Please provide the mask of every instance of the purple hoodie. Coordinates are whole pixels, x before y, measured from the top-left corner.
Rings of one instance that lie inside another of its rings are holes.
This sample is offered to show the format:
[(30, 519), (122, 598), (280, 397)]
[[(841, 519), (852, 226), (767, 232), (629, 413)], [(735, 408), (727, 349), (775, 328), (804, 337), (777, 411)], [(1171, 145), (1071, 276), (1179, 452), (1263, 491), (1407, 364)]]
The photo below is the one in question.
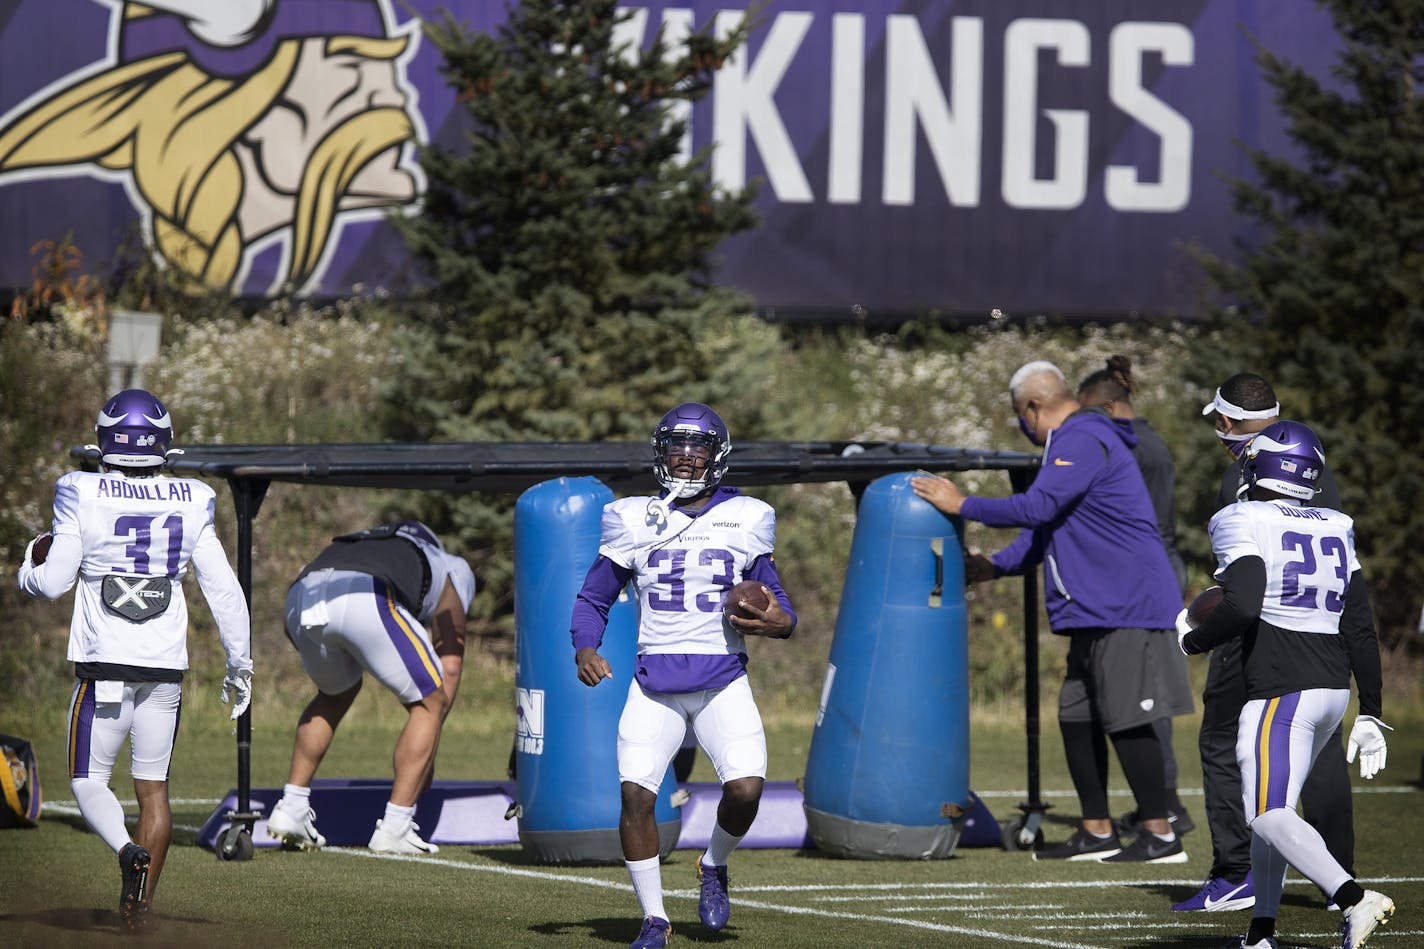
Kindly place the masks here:
[(1183, 602), (1156, 525), (1153, 506), (1131, 448), (1138, 442), (1128, 420), (1114, 420), (1098, 408), (1075, 411), (1050, 436), (1039, 472), (1027, 491), (1004, 498), (967, 497), (960, 515), (993, 527), (1024, 527), (1017, 539), (991, 557), (999, 574), (1020, 574), (1042, 561), (1045, 569), (1045, 602), (1052, 632), (1066, 635), (1076, 629), (1104, 627), (1172, 629)]

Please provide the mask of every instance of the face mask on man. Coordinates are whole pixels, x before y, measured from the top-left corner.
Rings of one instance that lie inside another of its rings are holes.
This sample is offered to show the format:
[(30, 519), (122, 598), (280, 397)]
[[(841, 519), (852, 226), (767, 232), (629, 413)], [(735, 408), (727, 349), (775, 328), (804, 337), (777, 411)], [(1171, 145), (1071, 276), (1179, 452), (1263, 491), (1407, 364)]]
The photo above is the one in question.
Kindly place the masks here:
[(1234, 458), (1238, 459), (1242, 456), (1255, 433), (1228, 433), (1217, 430), (1216, 434), (1223, 444), (1223, 448)]
[(1031, 441), (1035, 441), (1035, 436), (1034, 432), (1028, 425), (1025, 416), (1021, 415), (1016, 418), (1019, 428), (1023, 435)]

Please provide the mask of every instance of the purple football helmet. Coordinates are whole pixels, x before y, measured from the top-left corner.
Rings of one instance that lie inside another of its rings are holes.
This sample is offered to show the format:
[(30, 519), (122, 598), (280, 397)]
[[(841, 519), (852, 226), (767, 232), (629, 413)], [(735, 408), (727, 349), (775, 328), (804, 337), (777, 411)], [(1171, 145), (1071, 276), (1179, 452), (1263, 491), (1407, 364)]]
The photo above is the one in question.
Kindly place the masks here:
[[(652, 437), (654, 475), (674, 499), (692, 497), (717, 485), (727, 470), (727, 460), (732, 447), (725, 422), (715, 411), (703, 403), (683, 403), (669, 411), (659, 423)], [(700, 448), (706, 454), (707, 465), (699, 478), (678, 478), (671, 473), (670, 461), (689, 446)]]
[(1303, 501), (1310, 501), (1319, 491), (1318, 485), (1324, 466), (1324, 452), (1320, 441), (1310, 428), (1296, 421), (1277, 421), (1263, 429), (1253, 437), (1246, 449), (1242, 469), (1242, 488), (1246, 493), (1255, 486)]
[(110, 466), (125, 468), (155, 468), (165, 465), (173, 434), (171, 418), (167, 409), (153, 394), (141, 389), (127, 389), (112, 396), (101, 409), (95, 426), (103, 463)]

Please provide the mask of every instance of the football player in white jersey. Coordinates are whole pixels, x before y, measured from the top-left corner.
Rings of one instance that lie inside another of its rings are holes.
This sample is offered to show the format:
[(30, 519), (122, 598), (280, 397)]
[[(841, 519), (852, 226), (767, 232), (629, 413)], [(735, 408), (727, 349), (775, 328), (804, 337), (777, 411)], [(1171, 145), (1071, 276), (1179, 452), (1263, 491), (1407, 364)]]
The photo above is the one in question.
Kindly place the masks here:
[[(571, 631), (579, 680), (592, 688), (616, 673), (598, 652), (611, 605), (630, 582), (640, 603), (638, 645), (634, 669), (616, 671), (627, 679), (627, 700), (618, 725), (617, 755), (621, 786), (620, 840), (644, 920), (633, 949), (665, 946), (671, 927), (663, 901), (655, 811), (656, 796), (669, 765), (682, 744), (689, 723), (723, 788), (709, 847), (697, 861), (700, 921), (710, 930), (722, 930), (729, 916), (727, 861), (757, 815), (768, 760), (763, 725), (746, 676), (745, 635), (789, 638), (797, 620), (773, 561), (775, 513), (767, 503), (720, 485), (732, 447), (724, 421), (702, 403), (683, 403), (665, 414), (652, 436), (654, 474), (664, 490), (654, 497), (627, 497), (608, 504), (603, 511), (601, 546), (574, 604)], [(742, 603), (752, 618), (723, 617), (726, 592), (745, 578), (760, 582), (769, 598), (765, 607)]]
[[(102, 463), (100, 472), (70, 472), (57, 481), (52, 532), (32, 540), (18, 575), (25, 593), (56, 599), (77, 585), (67, 656), (74, 664), (77, 681), (70, 707), (68, 737), (71, 787), (86, 822), (119, 856), (121, 879), (120, 913), (128, 928), (139, 931), (144, 926), (169, 845), (172, 826), (167, 783), (181, 704), (181, 684), (187, 664), (188, 615), (182, 582), (190, 564), (213, 615), (227, 659), (221, 700), (233, 700), (234, 721), (248, 708), (251, 695), (250, 621), (247, 601), (214, 528), (215, 492), (206, 482), (163, 475), (173, 435), (171, 417), (161, 402), (146, 390), (129, 389), (112, 396), (100, 411), (96, 427)], [(121, 805), (108, 785), (120, 746), (127, 737), (131, 744), (131, 770), (140, 814), (131, 839)]]
[(1344, 949), (1359, 949), (1395, 909), (1392, 900), (1380, 893), (1363, 889), (1330, 853), (1318, 831), (1295, 811), (1307, 773), (1345, 714), (1352, 672), (1359, 692), (1359, 710), (1348, 740), (1348, 761), (1360, 754), (1362, 777), (1371, 778), (1385, 765), (1386, 747), (1381, 716), (1381, 668), (1373, 619), (1355, 551), (1352, 518), (1336, 510), (1302, 505), (1316, 495), (1325, 457), (1317, 436), (1300, 422), (1278, 421), (1261, 430), (1247, 448), (1242, 468), (1241, 500), (1220, 510), (1208, 525), (1224, 599), (1195, 630), (1182, 612), (1178, 619), (1179, 642), (1187, 655), (1203, 653), (1233, 637), (1242, 637), (1247, 701), (1240, 715), (1236, 756), (1241, 771), (1245, 817), (1252, 833), (1251, 856), (1256, 898), (1250, 929), (1237, 945), (1253, 949), (1276, 948), (1275, 923), (1288, 864), (1315, 883), (1344, 913)]
[(289, 589), (285, 607), (285, 628), (318, 692), (299, 718), (287, 785), (266, 822), (268, 834), (290, 848), (317, 850), (325, 844), (310, 804), (311, 784), (337, 728), (360, 692), (365, 671), (394, 694), (409, 714), (393, 753), (394, 779), (384, 815), (377, 820), (367, 847), (376, 852), (417, 854), (437, 852), (439, 848), (420, 837), (414, 819), (417, 799), (430, 786), (442, 725), (455, 699), (462, 671), (467, 613), (475, 593), (475, 575), (465, 559), (446, 552), (436, 533), (419, 521), (409, 520), (338, 537), (308, 564)]

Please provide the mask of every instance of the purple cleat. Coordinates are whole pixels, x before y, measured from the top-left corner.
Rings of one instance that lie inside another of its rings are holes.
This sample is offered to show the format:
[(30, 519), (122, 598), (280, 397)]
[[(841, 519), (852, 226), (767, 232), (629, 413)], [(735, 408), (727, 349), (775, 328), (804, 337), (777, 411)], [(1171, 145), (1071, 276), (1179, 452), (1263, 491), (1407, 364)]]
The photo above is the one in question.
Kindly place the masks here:
[(697, 862), (697, 873), (700, 885), (699, 916), (704, 926), (711, 931), (718, 931), (724, 928), (730, 915), (730, 902), (728, 892), (728, 875), (726, 866), (713, 867), (703, 864), (701, 856)]
[(667, 946), (672, 930), (671, 923), (667, 920), (647, 915), (644, 919), (638, 938), (630, 945), (630, 949), (660, 949)]

